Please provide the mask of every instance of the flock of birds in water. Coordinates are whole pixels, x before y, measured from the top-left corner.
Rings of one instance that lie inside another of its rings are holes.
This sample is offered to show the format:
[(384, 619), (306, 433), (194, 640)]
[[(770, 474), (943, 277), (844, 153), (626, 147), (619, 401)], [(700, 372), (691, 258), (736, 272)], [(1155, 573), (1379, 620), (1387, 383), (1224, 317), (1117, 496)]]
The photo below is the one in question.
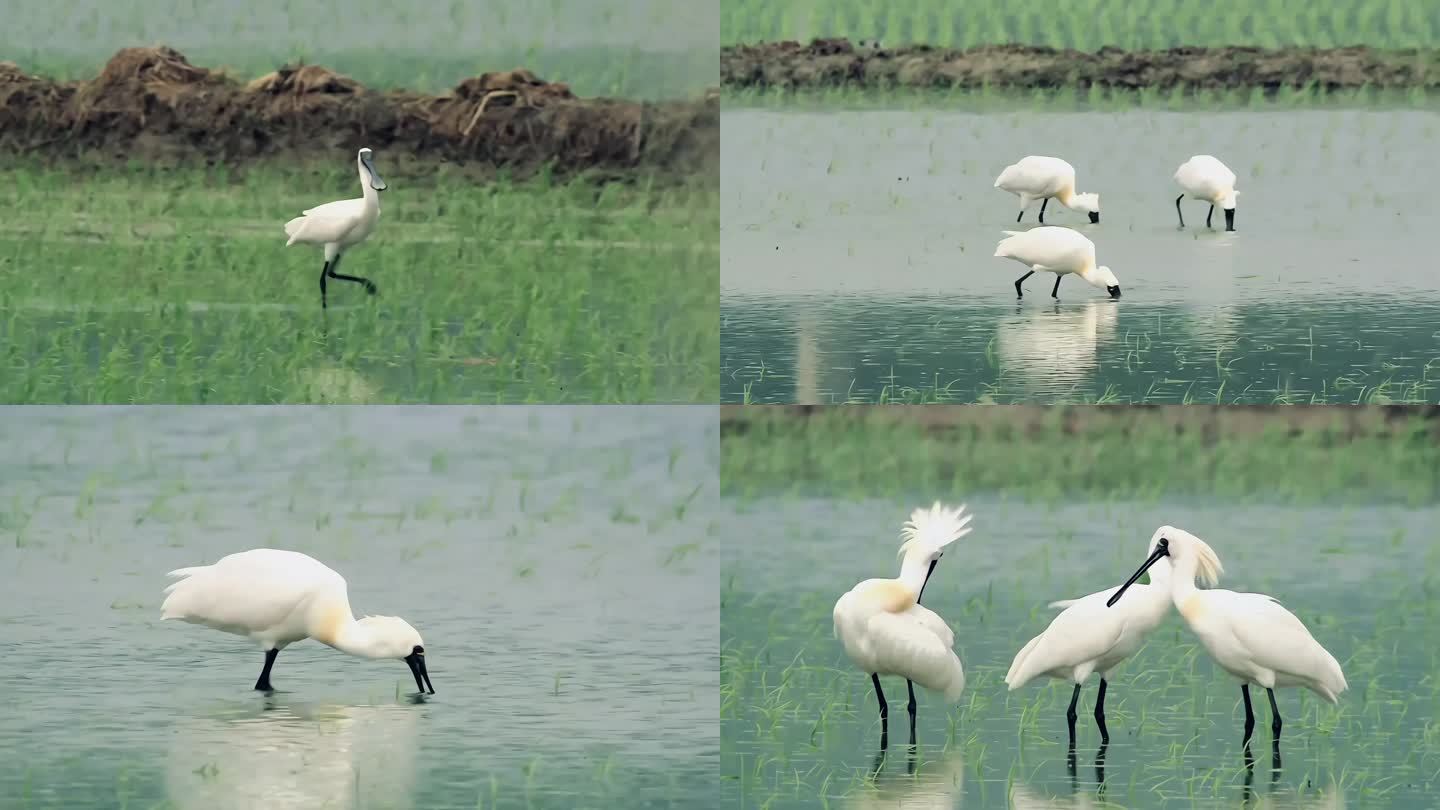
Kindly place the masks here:
[[(1268, 595), (1215, 588), (1224, 570), (1215, 551), (1199, 537), (1173, 526), (1161, 526), (1151, 536), (1143, 563), (1123, 584), (1078, 598), (1051, 602), (1049, 607), (1062, 609), (1045, 630), (1025, 644), (1014, 657), (1004, 680), (1011, 692), (1040, 677), (1070, 681), (1074, 687), (1067, 714), (1072, 767), (1080, 686), (1095, 672), (1101, 674), (1093, 714), (1104, 745), (1110, 740), (1103, 707), (1112, 671), (1139, 650), (1173, 605), (1215, 663), (1239, 681), (1246, 711), (1242, 745), (1248, 759), (1255, 723), (1250, 686), (1264, 688), (1270, 704), (1274, 768), (1278, 768), (1282, 719), (1273, 693), (1276, 688), (1304, 687), (1333, 705), (1348, 686), (1340, 664), (1309, 632), (1300, 619)], [(882, 756), (888, 745), (888, 707), (879, 676), (906, 678), (911, 749), (916, 745), (916, 682), (954, 704), (965, 690), (965, 671), (954, 648), (954, 634), (943, 618), (920, 603), (923, 592), (947, 547), (971, 531), (965, 506), (951, 508), (937, 502), (930, 508), (915, 509), (901, 534), (899, 577), (865, 579), (839, 598), (833, 609), (834, 631), (850, 661), (871, 679), (880, 711)], [(1148, 572), (1149, 584), (1138, 582)]]
[[(1075, 167), (1060, 158), (1032, 155), (1006, 167), (996, 179), (993, 186), (1019, 196), (1020, 211), (1015, 222), (1021, 222), (1027, 207), (1036, 200), (1041, 201), (1039, 216), (1040, 227), (1025, 232), (1005, 231), (1007, 235), (997, 246), (994, 256), (1013, 259), (1029, 267), (1029, 271), (1014, 282), (1017, 297), (1023, 297), (1022, 283), (1037, 271), (1047, 271), (1057, 275), (1050, 295), (1057, 299), (1060, 282), (1066, 274), (1074, 274), (1095, 287), (1105, 289), (1112, 298), (1121, 298), (1120, 282), (1108, 266), (1097, 265), (1094, 242), (1072, 228), (1044, 225), (1045, 209), (1051, 199), (1072, 210), (1087, 214), (1092, 225), (1100, 221), (1099, 194), (1076, 192)], [(1225, 231), (1235, 231), (1236, 175), (1218, 159), (1209, 155), (1195, 155), (1180, 166), (1173, 177), (1183, 192), (1174, 200), (1181, 228), (1185, 227), (1181, 204), (1186, 196), (1211, 203), (1205, 226), (1211, 227), (1216, 205), (1224, 209)]]

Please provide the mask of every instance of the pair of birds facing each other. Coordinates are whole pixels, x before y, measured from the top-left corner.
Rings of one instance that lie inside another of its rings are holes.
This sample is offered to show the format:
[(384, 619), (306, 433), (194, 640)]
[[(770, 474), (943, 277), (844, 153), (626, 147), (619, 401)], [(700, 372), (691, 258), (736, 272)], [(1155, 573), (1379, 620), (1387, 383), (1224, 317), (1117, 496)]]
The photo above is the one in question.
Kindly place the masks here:
[(278, 653), (288, 645), (309, 638), (355, 656), (373, 659), (401, 659), (408, 665), (420, 693), (436, 693), (429, 678), (423, 641), (418, 632), (402, 618), (387, 616), (367, 616), (356, 620), (349, 603), (346, 580), (338, 573), (308, 555), (292, 551), (261, 548), (227, 555), (211, 565), (182, 568), (169, 572), (168, 576), (179, 580), (166, 587), (160, 619), (175, 619), (250, 638), (264, 650), (264, 665), (254, 689), (267, 692), (274, 691), (269, 678)]
[[(1301, 621), (1270, 596), (1214, 588), (1223, 571), (1217, 554), (1197, 536), (1172, 526), (1162, 526), (1152, 535), (1144, 564), (1122, 585), (1074, 599), (1050, 603), (1063, 611), (1016, 655), (1004, 680), (1010, 691), (1020, 688), (1039, 676), (1068, 680), (1075, 684), (1067, 714), (1070, 745), (1074, 745), (1080, 686), (1096, 671), (1101, 676), (1094, 714), (1103, 742), (1110, 740), (1103, 707), (1112, 670), (1139, 650), (1173, 604), (1216, 664), (1240, 681), (1247, 716), (1242, 744), (1247, 747), (1255, 726), (1249, 686), (1265, 687), (1271, 706), (1273, 735), (1278, 749), (1281, 720), (1273, 689), (1303, 686), (1334, 705), (1348, 686), (1338, 661), (1315, 640)], [(852, 663), (871, 677), (881, 716), (881, 749), (888, 747), (888, 711), (879, 676), (897, 675), (907, 679), (912, 746), (916, 743), (914, 683), (943, 695), (947, 703), (957, 702), (966, 683), (961, 662), (953, 650), (953, 633), (941, 617), (919, 604), (920, 597), (946, 547), (970, 532), (970, 514), (937, 503), (929, 509), (916, 509), (902, 531), (901, 574), (897, 579), (866, 579), (840, 598), (833, 611), (835, 633)], [(1152, 575), (1148, 585), (1137, 582), (1147, 571)], [(1208, 587), (1196, 588), (1197, 577)]]
[(289, 220), (283, 228), (288, 238), (286, 247), (299, 243), (323, 246), (324, 262), (319, 279), (323, 310), (327, 308), (327, 279), (333, 279), (360, 283), (369, 295), (376, 295), (377, 288), (374, 282), (364, 277), (343, 274), (336, 272), (345, 251), (365, 241), (375, 229), (380, 214), (379, 193), (388, 187), (374, 167), (372, 150), (368, 147), (358, 150), (356, 162), (362, 188), (362, 197), (330, 202), (303, 211), (302, 216)]
[[(1029, 156), (1003, 170), (993, 185), (1019, 196), (1021, 205), (1017, 223), (1021, 221), (1026, 207), (1036, 199), (1043, 200), (1038, 219), (1042, 227), (1023, 232), (1005, 230), (1006, 237), (997, 246), (994, 256), (1013, 259), (1029, 267), (1029, 271), (1014, 282), (1018, 297), (1023, 297), (1021, 284), (1037, 271), (1048, 271), (1057, 275), (1051, 296), (1057, 299), (1060, 282), (1067, 273), (1076, 275), (1097, 288), (1105, 289), (1112, 299), (1122, 297), (1118, 279), (1108, 266), (1097, 265), (1094, 242), (1071, 228), (1044, 225), (1044, 213), (1050, 199), (1055, 199), (1068, 208), (1088, 214), (1091, 224), (1100, 221), (1099, 194), (1075, 192), (1075, 169), (1063, 159), (1043, 156)], [(1197, 154), (1180, 166), (1173, 177), (1183, 190), (1175, 202), (1182, 229), (1184, 224), (1180, 203), (1186, 195), (1212, 203), (1206, 223), (1209, 227), (1216, 203), (1224, 208), (1227, 231), (1233, 231), (1236, 196), (1234, 172), (1213, 156)]]

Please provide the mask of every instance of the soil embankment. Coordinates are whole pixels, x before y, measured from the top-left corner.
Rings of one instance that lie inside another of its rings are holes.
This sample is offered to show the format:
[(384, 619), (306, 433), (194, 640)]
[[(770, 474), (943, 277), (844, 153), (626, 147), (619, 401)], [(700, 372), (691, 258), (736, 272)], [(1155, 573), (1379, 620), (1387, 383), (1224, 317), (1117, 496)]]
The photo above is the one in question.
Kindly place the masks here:
[(558, 175), (588, 173), (604, 176), (719, 174), (719, 93), (691, 101), (645, 103), (629, 100), (576, 98), (565, 84), (546, 82), (524, 70), (489, 73), (462, 82), (446, 95), (431, 96), (403, 91), (375, 91), (317, 65), (289, 66), (248, 83), (191, 63), (173, 48), (121, 49), (94, 80), (64, 83), (28, 75), (12, 63), (0, 62), (0, 153), (31, 154), (46, 160), (173, 163), (244, 161), (270, 157), (334, 159), (335, 152), (371, 146), (393, 165), (460, 164), (466, 169), (525, 176), (549, 164)]
[(1364, 47), (1266, 49), (1251, 47), (1198, 48), (1189, 47), (1144, 51), (1105, 48), (1092, 52), (1005, 44), (956, 51), (915, 44), (889, 48), (870, 43), (856, 44), (844, 39), (819, 39), (806, 44), (791, 41), (728, 46), (721, 52), (721, 82), (728, 88), (820, 89), (845, 86), (876, 88), (1009, 88), (1026, 89), (1100, 86), (1121, 89), (1169, 89), (1179, 87), (1201, 90), (1283, 89), (1312, 86), (1325, 91), (1363, 88), (1440, 87), (1440, 51), (1380, 51)]

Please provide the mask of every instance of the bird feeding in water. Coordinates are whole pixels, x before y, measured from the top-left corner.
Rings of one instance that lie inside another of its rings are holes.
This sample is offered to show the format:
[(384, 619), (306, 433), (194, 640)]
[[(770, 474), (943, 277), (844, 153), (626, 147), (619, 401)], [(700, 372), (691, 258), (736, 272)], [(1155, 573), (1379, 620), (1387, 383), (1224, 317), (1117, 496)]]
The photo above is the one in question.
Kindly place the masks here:
[(1209, 202), (1210, 206), (1206, 222), (1207, 227), (1212, 227), (1211, 222), (1216, 204), (1220, 205), (1224, 211), (1227, 231), (1235, 231), (1234, 225), (1236, 198), (1240, 192), (1235, 190), (1236, 175), (1218, 159), (1209, 155), (1196, 155), (1180, 166), (1173, 177), (1183, 190), (1175, 202), (1181, 229), (1184, 225), (1181, 203), (1186, 196)]
[(357, 155), (357, 166), (362, 187), (362, 198), (331, 202), (303, 211), (301, 216), (288, 221), (283, 228), (289, 238), (286, 247), (299, 243), (322, 245), (324, 250), (324, 263), (319, 281), (322, 298), (322, 310), (327, 307), (327, 278), (360, 283), (371, 296), (377, 293), (376, 285), (367, 278), (337, 273), (337, 269), (345, 250), (367, 240), (374, 229), (380, 214), (379, 193), (388, 187), (375, 170), (370, 148), (361, 148)]
[(1088, 215), (1091, 224), (1100, 222), (1100, 208), (1099, 195), (1095, 193), (1079, 193), (1075, 191), (1075, 171), (1072, 165), (1059, 158), (1032, 155), (1006, 167), (995, 181), (993, 187), (1002, 189), (1018, 196), (1020, 200), (1020, 209), (1016, 222), (1020, 222), (1027, 207), (1034, 199), (1042, 199), (1042, 205), (1039, 214), (1039, 223), (1044, 224), (1044, 214), (1049, 199), (1053, 198), (1066, 207)]
[[(1049, 607), (1064, 609), (1041, 634), (1030, 640), (1016, 656), (1004, 680), (1011, 692), (1037, 677), (1042, 676), (1070, 681), (1075, 685), (1067, 714), (1070, 748), (1075, 747), (1077, 706), (1082, 684), (1095, 671), (1101, 674), (1094, 715), (1103, 743), (1108, 743), (1109, 737), (1104, 714), (1104, 704), (1110, 672), (1142, 647), (1148, 634), (1163, 620), (1171, 605), (1169, 560), (1159, 559), (1149, 568), (1151, 583), (1133, 585), (1125, 601), (1113, 610), (1106, 603), (1120, 588), (1111, 588), (1076, 599), (1051, 602)], [(1149, 550), (1154, 551), (1153, 538)]]
[(916, 745), (916, 704), (914, 681), (927, 689), (941, 693), (949, 704), (958, 700), (966, 683), (961, 662), (953, 650), (954, 635), (941, 616), (919, 605), (921, 595), (946, 547), (971, 531), (964, 505), (951, 509), (937, 502), (929, 509), (915, 509), (901, 531), (901, 570), (898, 579), (865, 579), (840, 598), (833, 609), (834, 631), (850, 660), (870, 677), (876, 694), (881, 722), (881, 750), (888, 748), (888, 710), (879, 675), (897, 675), (907, 679), (910, 745)]
[(1075, 274), (1091, 285), (1105, 289), (1112, 299), (1121, 298), (1121, 291), (1118, 279), (1107, 266), (1096, 266), (1094, 243), (1083, 234), (1068, 228), (1057, 226), (1042, 226), (1023, 232), (1004, 230), (1007, 237), (998, 243), (994, 256), (1013, 259), (1032, 268), (1014, 283), (1018, 298), (1023, 298), (1022, 283), (1037, 271), (1047, 271), (1057, 274), (1051, 297), (1058, 299), (1058, 289), (1061, 279), (1067, 274)]
[[(1168, 556), (1171, 566), (1170, 593), (1173, 604), (1215, 662), (1240, 681), (1246, 714), (1243, 745), (1247, 747), (1255, 724), (1249, 689), (1251, 683), (1266, 688), (1272, 713), (1272, 731), (1277, 759), (1282, 722), (1273, 689), (1301, 685), (1333, 705), (1348, 686), (1338, 661), (1314, 639), (1300, 620), (1268, 595), (1213, 588), (1223, 571), (1218, 555), (1207, 544), (1193, 534), (1171, 526), (1161, 526), (1152, 537), (1152, 551), (1143, 564), (1106, 603), (1113, 608), (1141, 575)], [(1197, 590), (1195, 582), (1197, 575), (1210, 588)]]
[(167, 573), (178, 581), (166, 586), (161, 619), (176, 619), (251, 638), (266, 652), (263, 668), (254, 688), (261, 691), (273, 691), (269, 676), (279, 651), (290, 644), (310, 637), (345, 653), (365, 658), (405, 660), (421, 693), (435, 693), (428, 676), (423, 641), (417, 631), (401, 618), (386, 616), (354, 617), (348, 599), (346, 581), (341, 575), (306, 554), (287, 550), (257, 549), (227, 555), (212, 565), (182, 568)]

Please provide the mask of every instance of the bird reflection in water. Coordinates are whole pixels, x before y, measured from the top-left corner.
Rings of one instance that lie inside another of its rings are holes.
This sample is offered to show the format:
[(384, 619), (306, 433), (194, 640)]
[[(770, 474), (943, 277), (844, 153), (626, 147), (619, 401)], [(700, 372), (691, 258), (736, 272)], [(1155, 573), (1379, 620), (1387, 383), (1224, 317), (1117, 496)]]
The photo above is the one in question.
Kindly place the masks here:
[(957, 810), (961, 807), (964, 789), (964, 758), (957, 752), (942, 752), (937, 759), (921, 760), (917, 746), (907, 746), (905, 774), (883, 772), (884, 758), (883, 754), (876, 761), (877, 768), (871, 771), (870, 784), (847, 797), (846, 810)]

